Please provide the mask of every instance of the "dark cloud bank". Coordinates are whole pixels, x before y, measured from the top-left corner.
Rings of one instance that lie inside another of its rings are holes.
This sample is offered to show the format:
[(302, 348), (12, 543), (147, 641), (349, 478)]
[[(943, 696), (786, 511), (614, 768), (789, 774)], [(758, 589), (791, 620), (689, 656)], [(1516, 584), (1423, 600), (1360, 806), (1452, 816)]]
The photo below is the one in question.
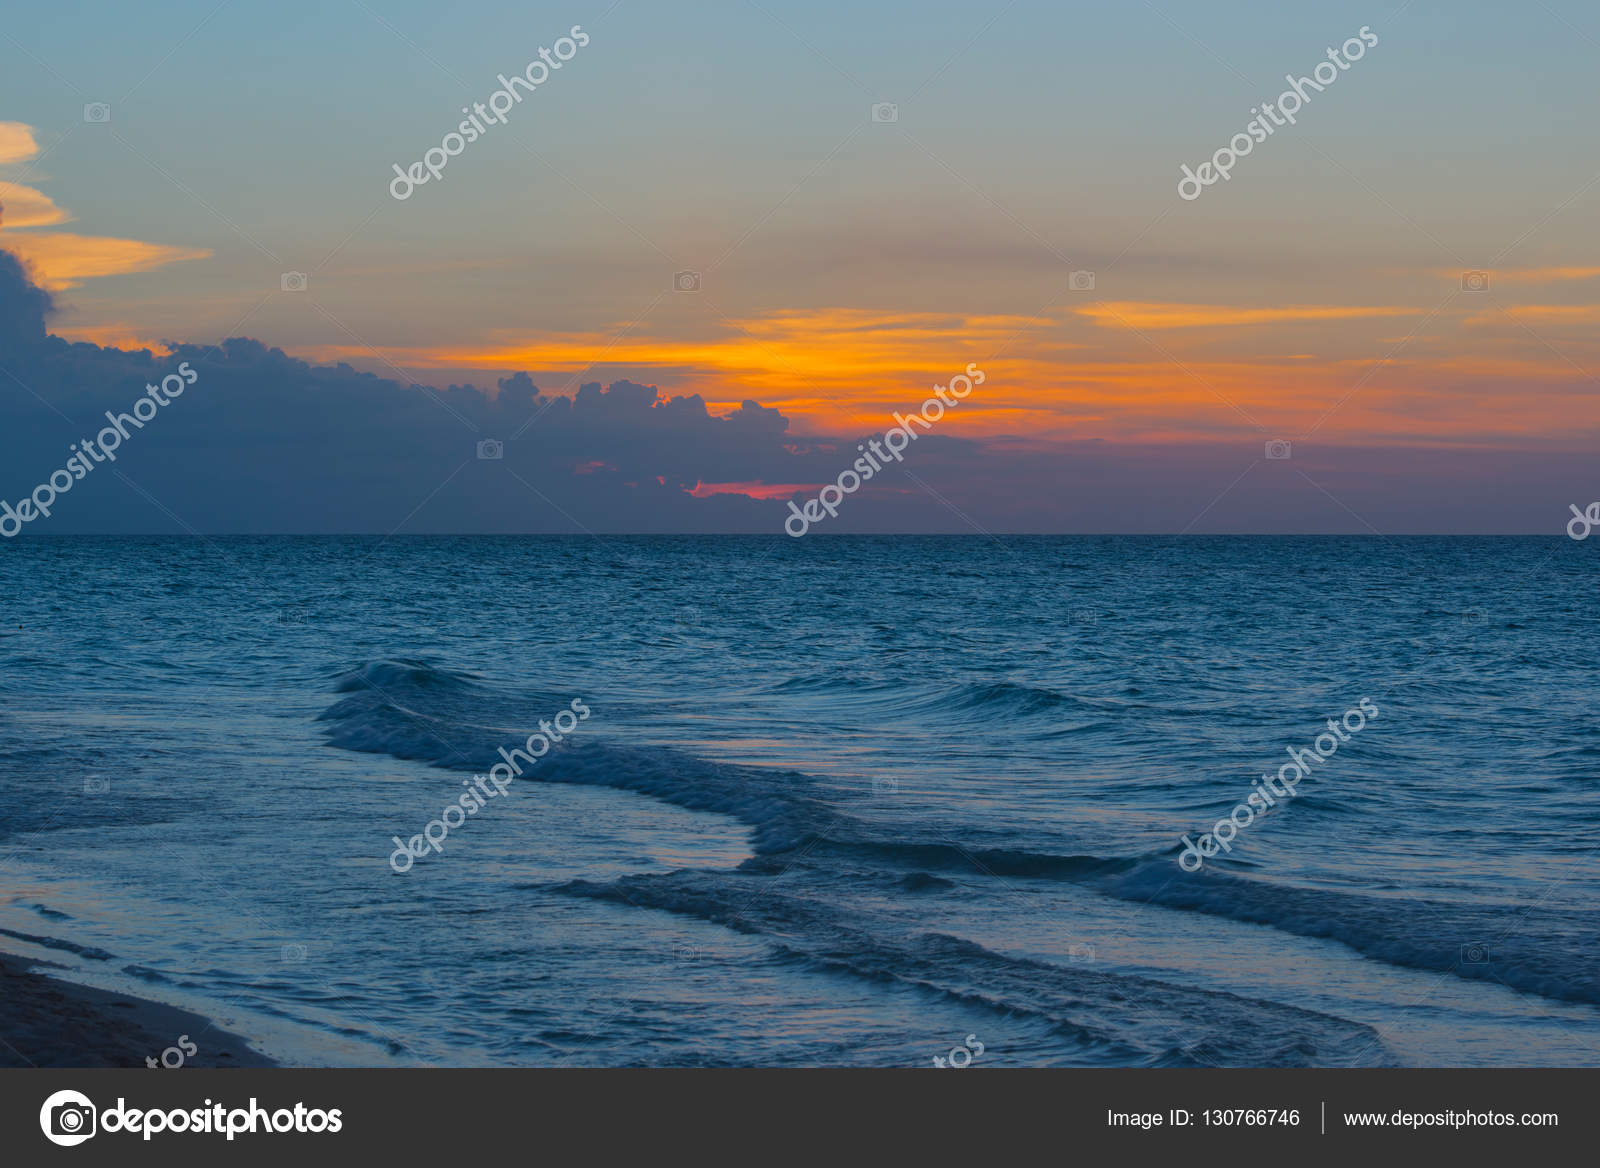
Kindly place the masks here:
[[(429, 391), (339, 365), (309, 365), (253, 339), (233, 338), (214, 346), (184, 343), (167, 357), (69, 342), (47, 333), (52, 303), (9, 253), (0, 252), (0, 497), (15, 504), (68, 462), (72, 443), (94, 436), (183, 361), (199, 380), (56, 502), (52, 516), (25, 525), (26, 535), (98, 533), (685, 532), (782, 532), (784, 501), (689, 494), (700, 482), (824, 483), (852, 463), (863, 434), (829, 442), (797, 439), (782, 414), (749, 401), (728, 416), (711, 416), (699, 396), (670, 398), (631, 382), (585, 385), (573, 396), (545, 396), (524, 373), (501, 381), (494, 397), (468, 385)], [(1289, 462), (1261, 462), (1261, 441), (1142, 448), (1081, 441), (1045, 449), (1019, 441), (967, 442), (933, 430), (812, 532), (1180, 532), (1370, 532), (1561, 532), (1569, 504), (1600, 498), (1600, 480), (1578, 456), (1384, 449), (1297, 449)], [(503, 460), (477, 458), (481, 439), (504, 440)], [(980, 391), (960, 408), (981, 408)]]

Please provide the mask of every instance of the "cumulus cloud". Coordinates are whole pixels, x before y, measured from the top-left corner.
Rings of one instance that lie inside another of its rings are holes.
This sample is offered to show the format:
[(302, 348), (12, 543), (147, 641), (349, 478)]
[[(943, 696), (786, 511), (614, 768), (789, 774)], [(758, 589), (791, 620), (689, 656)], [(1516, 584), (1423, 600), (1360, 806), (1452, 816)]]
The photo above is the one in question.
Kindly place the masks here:
[(24, 350), (42, 343), (46, 336), (46, 319), (55, 310), (51, 296), (34, 283), (22, 262), (12, 254), (0, 250), (0, 352)]
[[(131, 351), (50, 335), (52, 300), (15, 257), (0, 250), (0, 496), (15, 502), (64, 463), (72, 443), (91, 437), (182, 361), (190, 362), (200, 380), (121, 447), (116, 464), (99, 467), (24, 537), (92, 532), (376, 533), (477, 532), (759, 532), (781, 539), (785, 489), (831, 482), (855, 459), (857, 438), (797, 440), (783, 414), (752, 400), (718, 414), (696, 395), (671, 397), (636, 381), (585, 384), (573, 395), (546, 394), (524, 372), (500, 379), (494, 388), (410, 386), (341, 364), (309, 364), (255, 339), (233, 338), (211, 345), (171, 340), (172, 352)], [(1195, 531), (1393, 531), (1540, 531), (1559, 528), (1566, 500), (1591, 497), (1590, 456), (1461, 450), (1295, 448), (1293, 461), (1264, 462), (1259, 442), (1177, 446), (955, 438), (936, 429), (920, 435), (904, 462), (864, 486), (818, 532)], [(503, 442), (502, 458), (479, 458), (479, 442)]]
[[(47, 334), (51, 295), (33, 282), (17, 257), (0, 252), (0, 425), (0, 494), (15, 500), (63, 460), (70, 444), (99, 431), (106, 411), (123, 412), (149, 383), (186, 360), (201, 374), (199, 384), (126, 445), (113, 470), (103, 470), (51, 520), (51, 530), (166, 530), (173, 525), (150, 500), (199, 531), (391, 531), (413, 516), (409, 530), (521, 531), (630, 530), (780, 530), (782, 504), (739, 492), (695, 495), (703, 483), (805, 483), (832, 480), (842, 454), (793, 442), (785, 416), (752, 400), (718, 415), (697, 395), (670, 397), (634, 381), (586, 384), (569, 396), (545, 394), (524, 372), (499, 380), (493, 391), (464, 384), (437, 390), (403, 384), (340, 364), (314, 366), (251, 338), (233, 338), (213, 346), (171, 341), (171, 353), (131, 352)], [(502, 441), (503, 458), (479, 459), (478, 443)], [(123, 489), (119, 470), (147, 493)]]

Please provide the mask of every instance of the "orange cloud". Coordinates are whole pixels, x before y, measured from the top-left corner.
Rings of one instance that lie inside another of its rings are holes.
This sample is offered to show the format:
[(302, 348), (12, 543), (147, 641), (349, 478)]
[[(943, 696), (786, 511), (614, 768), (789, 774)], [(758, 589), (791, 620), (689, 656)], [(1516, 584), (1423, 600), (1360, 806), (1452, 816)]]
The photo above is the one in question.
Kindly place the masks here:
[(1420, 309), (1391, 306), (1295, 306), (1279, 308), (1251, 308), (1223, 305), (1205, 305), (1159, 302), (1112, 301), (1088, 303), (1075, 311), (1103, 326), (1120, 326), (1154, 330), (1321, 321), (1415, 315), (1420, 314)]
[[(52, 291), (70, 289), (89, 278), (146, 271), (182, 260), (205, 258), (213, 254), (208, 250), (105, 237), (93, 237), (67, 233), (42, 233), (12, 234), (17, 230), (68, 222), (70, 215), (39, 190), (18, 184), (0, 181), (0, 247), (17, 255), (30, 267), (37, 283)], [(39, 153), (32, 129), (21, 122), (0, 122), (0, 164), (28, 161)]]
[(941, 380), (961, 370), (968, 359), (1046, 321), (1007, 315), (983, 316), (829, 308), (782, 310), (765, 316), (725, 321), (720, 335), (700, 341), (634, 335), (618, 338), (604, 333), (496, 334), (489, 345), (441, 346), (411, 351), (407, 360), (418, 366), (443, 368), (526, 369), (579, 372), (598, 362), (719, 371), (739, 375), (751, 386), (791, 388), (797, 381), (819, 385), (859, 385), (874, 379), (924, 377)]
[(689, 493), (692, 497), (703, 498), (718, 494), (741, 494), (753, 499), (763, 500), (772, 499), (787, 499), (797, 492), (808, 492), (820, 489), (823, 484), (772, 484), (753, 482), (708, 483), (701, 481)]
[[(626, 377), (670, 384), (674, 393), (698, 392), (711, 401), (740, 401), (752, 395), (792, 416), (879, 424), (886, 413), (918, 402), (976, 360), (992, 378), (1019, 384), (1024, 371), (1048, 368), (1078, 346), (1037, 334), (1056, 327), (1055, 321), (1008, 315), (972, 315), (827, 308), (782, 310), (763, 316), (723, 321), (704, 337), (682, 338), (637, 333), (494, 333), (487, 343), (384, 349), (381, 358), (406, 368), (509, 372), (523, 370), (581, 378), (598, 368), (606, 378)], [(316, 347), (307, 354), (323, 360), (372, 361), (378, 354), (356, 346), (337, 344)], [(985, 355), (1003, 351), (1031, 333), (1028, 359), (1015, 356), (991, 363)]]
[(53, 291), (74, 288), (85, 279), (146, 271), (180, 261), (205, 258), (212, 254), (209, 250), (149, 243), (133, 240), (52, 232), (16, 234), (0, 234), (0, 247), (16, 254), (28, 263), (41, 286)]
[(1509, 306), (1502, 310), (1514, 316), (1555, 321), (1585, 321), (1600, 320), (1600, 305), (1525, 305)]
[(140, 336), (137, 326), (119, 322), (88, 326), (66, 327), (53, 326), (50, 331), (66, 340), (77, 342), (85, 342), (101, 346), (131, 351), (146, 349), (158, 354), (168, 351), (169, 347), (166, 343)]
[[(1496, 426), (1508, 436), (1560, 432), (1577, 371), (1538, 354), (1482, 364), (1495, 353), (1463, 353), (1459, 334), (1438, 351), (1435, 320), (1428, 335), (1390, 339), (1330, 337), (1325, 350), (1350, 355), (1332, 359), (1301, 351), (1277, 356), (1248, 352), (1172, 352), (1125, 328), (1090, 332), (1093, 346), (1063, 340), (1059, 319), (828, 308), (783, 311), (714, 324), (697, 336), (660, 336), (641, 331), (491, 335), (486, 344), (386, 349), (385, 360), (417, 370), (530, 372), (547, 392), (570, 392), (567, 382), (624, 378), (663, 386), (671, 394), (699, 393), (720, 412), (753, 395), (793, 420), (796, 434), (849, 434), (881, 429), (972, 360), (987, 373), (986, 382), (940, 424), (947, 434), (1165, 442), (1210, 437), (1294, 436), (1315, 430), (1317, 440), (1489, 444)], [(1170, 322), (1232, 324), (1294, 320), (1328, 330), (1349, 319), (1421, 314), (1421, 309), (1304, 306), (1265, 310), (1142, 302), (1084, 306), (1152, 327), (1184, 327)], [(314, 352), (318, 359), (373, 364), (373, 351), (332, 344)], [(1531, 378), (1495, 379), (1535, 368), (1542, 374), (1537, 394), (1527, 392)], [(727, 487), (748, 494), (751, 483)]]
[[(751, 397), (786, 414), (796, 436), (847, 436), (884, 428), (973, 360), (988, 374), (985, 383), (941, 421), (941, 432), (956, 437), (1172, 442), (1223, 439), (1251, 445), (1270, 437), (1314, 435), (1313, 442), (1491, 446), (1533, 437), (1572, 442), (1572, 397), (1589, 384), (1578, 365), (1600, 368), (1571, 338), (1560, 341), (1568, 362), (1497, 310), (1500, 329), (1462, 327), (1491, 298), (1463, 296), (1444, 307), (1428, 292), (1416, 307), (1379, 304), (1213, 304), (1142, 300), (1081, 301), (1042, 316), (845, 307), (785, 308), (726, 319), (688, 296), (640, 322), (567, 330), (501, 330), (445, 345), (404, 336), (380, 355), (336, 335), (304, 355), (351, 362), (386, 376), (388, 362), (436, 384), (527, 371), (547, 393), (568, 393), (581, 381), (635, 380), (676, 396), (698, 392), (717, 413)], [(1584, 324), (1600, 318), (1600, 308), (1558, 306), (1526, 311)], [(1515, 317), (1538, 328), (1534, 314)], [(747, 494), (749, 483), (724, 486)]]
[[(1489, 272), (1491, 286), (1496, 283), (1507, 284), (1536, 284), (1593, 279), (1600, 276), (1600, 267), (1564, 266), (1495, 270)], [(1431, 274), (1449, 279), (1459, 279), (1463, 273), (1453, 269), (1434, 269)]]
[(38, 148), (31, 127), (22, 123), (0, 121), (0, 164), (12, 163), (30, 160), (38, 154)]
[(59, 207), (47, 196), (34, 188), (6, 182), (0, 182), (0, 227), (12, 229), (53, 225), (68, 221), (71, 217), (65, 210)]

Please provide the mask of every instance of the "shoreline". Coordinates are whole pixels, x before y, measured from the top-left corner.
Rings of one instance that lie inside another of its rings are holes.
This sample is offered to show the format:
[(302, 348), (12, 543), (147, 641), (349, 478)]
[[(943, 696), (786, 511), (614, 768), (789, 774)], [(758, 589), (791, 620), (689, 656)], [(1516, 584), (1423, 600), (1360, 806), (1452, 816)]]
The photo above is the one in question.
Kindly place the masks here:
[(66, 966), (0, 953), (0, 1068), (148, 1068), (147, 1057), (161, 1061), (164, 1052), (186, 1039), (195, 1052), (182, 1051), (184, 1067), (273, 1067), (279, 1064), (252, 1049), (244, 1038), (222, 1030), (202, 1015), (147, 999), (63, 981), (39, 971)]

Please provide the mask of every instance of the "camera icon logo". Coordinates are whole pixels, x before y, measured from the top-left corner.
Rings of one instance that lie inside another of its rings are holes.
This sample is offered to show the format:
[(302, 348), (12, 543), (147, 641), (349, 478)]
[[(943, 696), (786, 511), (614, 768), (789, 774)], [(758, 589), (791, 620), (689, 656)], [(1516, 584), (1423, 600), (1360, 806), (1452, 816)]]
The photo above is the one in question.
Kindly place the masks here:
[(1069, 964), (1093, 964), (1096, 959), (1096, 950), (1092, 944), (1084, 943), (1069, 943), (1067, 950), (1067, 957)]
[(875, 103), (870, 108), (870, 119), (873, 123), (888, 124), (898, 122), (898, 105), (893, 103)]
[(684, 270), (675, 273), (673, 282), (675, 291), (682, 292), (692, 292), (701, 290), (701, 275), (697, 271), (689, 270)]
[(1461, 290), (1467, 292), (1487, 292), (1490, 288), (1490, 273), (1483, 271), (1468, 271), (1461, 274)]
[(1270, 460), (1287, 460), (1291, 458), (1292, 450), (1291, 442), (1284, 440), (1270, 440), (1265, 443), (1264, 449), (1265, 457)]
[(477, 444), (476, 451), (478, 460), (502, 460), (504, 447), (502, 441), (490, 438), (481, 440)]
[(1094, 272), (1081, 270), (1070, 273), (1069, 280), (1069, 286), (1072, 291), (1090, 291), (1096, 288), (1096, 277)]
[(1474, 943), (1461, 946), (1461, 964), (1467, 965), (1474, 964), (1487, 964), (1491, 962), (1490, 952), (1488, 946), (1482, 943)]
[(281, 275), (280, 282), (281, 290), (285, 292), (303, 292), (307, 290), (309, 278), (306, 273), (298, 272), (286, 272)]
[(281, 946), (281, 961), (285, 963), (304, 963), (307, 959), (307, 948), (304, 944), (292, 943)]
[(103, 776), (94, 775), (84, 778), (84, 793), (90, 795), (100, 795), (109, 793), (109, 779)]
[(40, 1110), (40, 1126), (46, 1138), (58, 1146), (77, 1146), (97, 1134), (97, 1111), (93, 1102), (81, 1093), (69, 1089), (52, 1093), (46, 1100)]
[(83, 108), (83, 119), (85, 123), (98, 124), (110, 123), (111, 118), (111, 107), (108, 103), (100, 102), (87, 103)]

